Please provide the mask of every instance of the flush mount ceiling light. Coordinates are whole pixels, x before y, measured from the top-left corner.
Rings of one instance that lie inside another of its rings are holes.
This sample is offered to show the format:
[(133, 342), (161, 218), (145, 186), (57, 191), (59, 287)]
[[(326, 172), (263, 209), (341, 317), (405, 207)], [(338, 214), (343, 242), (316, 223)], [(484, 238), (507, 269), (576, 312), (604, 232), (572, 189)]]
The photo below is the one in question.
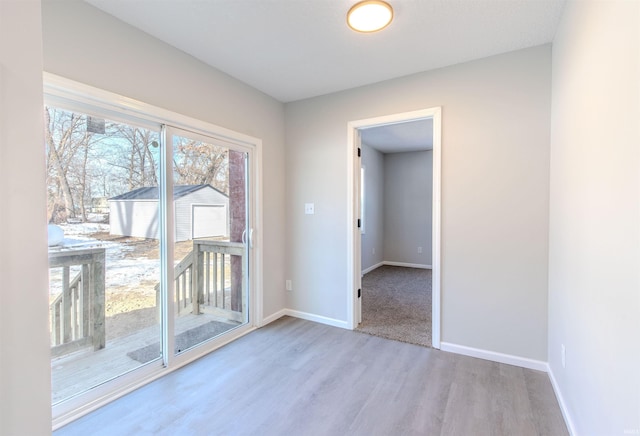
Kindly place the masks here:
[(389, 25), (393, 18), (393, 8), (387, 3), (380, 0), (366, 0), (356, 4), (348, 11), (347, 20), (349, 27), (358, 32), (369, 33), (378, 31)]

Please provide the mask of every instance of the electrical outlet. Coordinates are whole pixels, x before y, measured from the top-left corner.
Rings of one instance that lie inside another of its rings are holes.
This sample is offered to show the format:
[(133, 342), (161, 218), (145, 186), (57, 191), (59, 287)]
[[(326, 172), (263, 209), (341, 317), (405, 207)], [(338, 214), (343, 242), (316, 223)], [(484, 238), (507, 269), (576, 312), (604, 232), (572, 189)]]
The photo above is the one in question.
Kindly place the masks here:
[(375, 255), (376, 251), (374, 247), (372, 250), (372, 254)]
[(286, 290), (288, 291), (292, 291), (292, 281), (290, 280), (286, 280), (285, 284), (286, 286)]
[(566, 368), (566, 350), (564, 344), (561, 344), (561, 359), (562, 367), (565, 368)]
[(418, 254), (422, 254), (422, 247), (418, 247)]
[(315, 213), (315, 210), (314, 203), (305, 203), (305, 214), (309, 214), (311, 215)]

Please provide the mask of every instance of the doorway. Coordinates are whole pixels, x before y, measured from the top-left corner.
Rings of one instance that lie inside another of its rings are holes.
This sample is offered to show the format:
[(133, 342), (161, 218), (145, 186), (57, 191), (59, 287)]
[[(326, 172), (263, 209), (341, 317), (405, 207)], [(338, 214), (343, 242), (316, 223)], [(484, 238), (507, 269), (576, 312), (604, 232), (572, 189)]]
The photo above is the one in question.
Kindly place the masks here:
[[(367, 228), (367, 223), (363, 221), (364, 216), (362, 208), (362, 188), (363, 172), (361, 163), (362, 153), (361, 135), (364, 131), (377, 128), (398, 126), (402, 124), (423, 121), (430, 121), (433, 125), (432, 178), (431, 218), (432, 222), (431, 261), (432, 285), (431, 324), (432, 336), (431, 345), (435, 348), (440, 348), (440, 184), (441, 152), (441, 107), (428, 109), (348, 122), (348, 151), (349, 187), (348, 191), (349, 207), (349, 245), (348, 249), (349, 269), (348, 278), (350, 291), (348, 296), (349, 318), (351, 328), (356, 329), (362, 320), (362, 230)], [(364, 173), (368, 171), (365, 165)]]

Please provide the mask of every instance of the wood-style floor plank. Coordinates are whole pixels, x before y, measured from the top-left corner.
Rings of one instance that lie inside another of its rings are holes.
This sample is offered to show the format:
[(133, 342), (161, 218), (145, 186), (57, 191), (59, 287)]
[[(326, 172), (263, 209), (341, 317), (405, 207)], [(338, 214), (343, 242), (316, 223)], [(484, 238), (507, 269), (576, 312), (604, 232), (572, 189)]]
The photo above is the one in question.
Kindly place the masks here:
[(230, 344), (58, 430), (55, 435), (338, 435), (564, 435), (568, 434), (547, 375), (543, 373), (384, 339), (302, 320), (285, 317)]

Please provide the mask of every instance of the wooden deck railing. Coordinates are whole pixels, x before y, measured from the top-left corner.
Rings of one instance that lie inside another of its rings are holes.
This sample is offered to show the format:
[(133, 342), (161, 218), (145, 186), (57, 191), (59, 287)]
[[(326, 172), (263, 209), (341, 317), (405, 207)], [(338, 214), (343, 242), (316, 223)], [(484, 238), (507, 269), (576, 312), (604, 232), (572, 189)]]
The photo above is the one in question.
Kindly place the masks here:
[[(232, 294), (237, 286), (241, 286), (241, 295), (245, 294), (246, 287), (244, 254), (245, 250), (244, 244), (231, 242), (210, 240), (194, 240), (193, 249), (174, 269), (175, 296), (175, 306), (177, 315), (192, 313), (194, 314), (207, 313), (226, 319), (240, 322), (244, 321), (243, 308), (232, 308)], [(241, 284), (236, 284), (232, 276), (231, 257), (238, 256), (238, 263), (242, 267)], [(158, 292), (157, 297), (158, 303), (160, 297)], [(155, 289), (159, 292), (159, 285)]]
[[(71, 249), (49, 252), (49, 268), (62, 268), (62, 290), (60, 294), (50, 305), (52, 355), (57, 356), (74, 350), (87, 345), (93, 345), (95, 350), (105, 347), (105, 278), (104, 274), (105, 256), (105, 248), (88, 248), (86, 249)], [(80, 266), (80, 272), (71, 278), (70, 270), (71, 266)]]
[[(232, 307), (233, 293), (239, 291), (240, 295), (245, 295), (246, 285), (246, 264), (244, 256), (245, 252), (245, 245), (241, 243), (205, 240), (194, 241), (194, 251), (196, 268), (194, 294), (198, 303), (194, 307), (193, 314), (204, 312), (225, 317), (231, 320), (240, 322), (244, 321), (243, 305), (237, 308)], [(242, 270), (234, 277), (232, 269), (232, 259), (234, 255)], [(240, 279), (240, 283), (233, 282)]]
[[(49, 268), (62, 268), (62, 291), (50, 305), (51, 315), (51, 329), (52, 355), (57, 356), (90, 345), (96, 350), (105, 348), (105, 248), (88, 248), (86, 249), (69, 249), (49, 252)], [(194, 240), (193, 249), (174, 269), (176, 314), (180, 315), (190, 313), (196, 314), (205, 313), (214, 315), (224, 319), (240, 322), (244, 322), (246, 302), (241, 302), (247, 288), (246, 277), (245, 244), (224, 241)], [(71, 278), (71, 266), (80, 266), (80, 272)], [(156, 286), (157, 298), (159, 303), (159, 286)], [(232, 262), (234, 256), (238, 257)]]
[[(175, 287), (175, 309), (178, 314), (192, 310), (191, 306), (192, 302), (194, 277), (193, 258), (193, 251), (192, 251), (179, 262), (174, 269)], [(158, 299), (156, 307), (161, 307)], [(157, 285), (156, 289), (159, 289)]]

